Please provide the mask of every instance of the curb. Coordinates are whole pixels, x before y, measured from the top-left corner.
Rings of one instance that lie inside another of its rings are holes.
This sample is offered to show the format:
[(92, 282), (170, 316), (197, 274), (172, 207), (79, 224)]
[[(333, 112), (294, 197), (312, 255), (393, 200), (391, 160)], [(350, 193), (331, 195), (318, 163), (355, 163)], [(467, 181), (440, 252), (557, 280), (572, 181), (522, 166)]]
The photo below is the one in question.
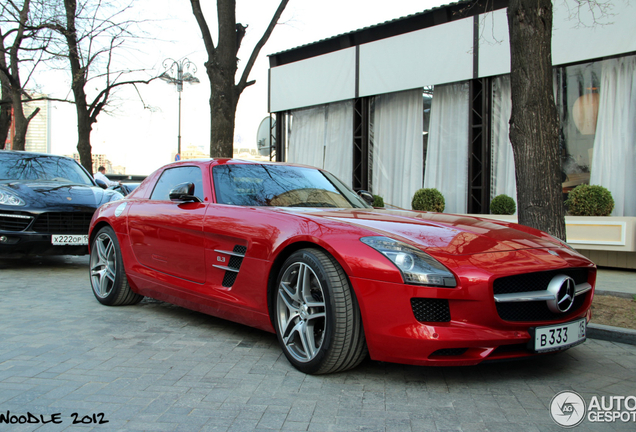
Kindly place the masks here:
[(614, 342), (636, 345), (636, 330), (616, 327), (598, 324), (589, 323), (587, 327), (587, 337), (589, 338)]
[(620, 291), (602, 290), (596, 289), (595, 292), (596, 295), (605, 296), (611, 296), (630, 299), (633, 299), (636, 295), (635, 293), (621, 292)]

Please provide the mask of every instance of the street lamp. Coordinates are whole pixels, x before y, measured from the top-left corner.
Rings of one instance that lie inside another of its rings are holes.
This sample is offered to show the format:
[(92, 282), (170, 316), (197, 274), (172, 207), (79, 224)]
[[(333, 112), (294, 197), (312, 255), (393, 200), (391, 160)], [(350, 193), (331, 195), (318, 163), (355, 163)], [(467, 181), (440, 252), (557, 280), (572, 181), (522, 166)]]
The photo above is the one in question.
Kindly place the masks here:
[(163, 61), (163, 66), (165, 70), (159, 77), (161, 79), (167, 82), (167, 83), (176, 85), (179, 96), (178, 101), (178, 147), (177, 154), (180, 158), (181, 150), (181, 93), (183, 89), (183, 83), (186, 82), (192, 84), (196, 84), (201, 81), (193, 75), (197, 70), (196, 66), (186, 58), (179, 61), (169, 58)]

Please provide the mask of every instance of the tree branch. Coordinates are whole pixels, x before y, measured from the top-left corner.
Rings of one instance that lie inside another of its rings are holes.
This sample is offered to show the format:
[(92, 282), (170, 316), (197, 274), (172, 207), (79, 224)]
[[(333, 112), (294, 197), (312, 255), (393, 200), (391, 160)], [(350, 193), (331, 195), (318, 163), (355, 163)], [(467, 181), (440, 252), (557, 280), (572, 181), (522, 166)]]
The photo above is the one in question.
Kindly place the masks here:
[(213, 55), (216, 49), (208, 26), (202, 11), (199, 0), (191, 0), (192, 7), (193, 13), (196, 19), (201, 31), (205, 46), (208, 51), (208, 55), (211, 56)]
[[(239, 95), (248, 85), (254, 84), (253, 82), (248, 84), (247, 80), (257, 58), (261, 50), (269, 38), (282, 14), (289, 0), (281, 0), (277, 10), (264, 34), (256, 45), (246, 65), (240, 80), (236, 87)], [(199, 0), (191, 0), (194, 2)]]
[(89, 116), (92, 123), (96, 122), (97, 117), (107, 102), (110, 95), (111, 90), (117, 87), (125, 85), (132, 85), (136, 87), (136, 84), (148, 84), (159, 77), (154, 77), (148, 80), (137, 80), (125, 81), (117, 83), (112, 84), (103, 89), (93, 100), (89, 108)]

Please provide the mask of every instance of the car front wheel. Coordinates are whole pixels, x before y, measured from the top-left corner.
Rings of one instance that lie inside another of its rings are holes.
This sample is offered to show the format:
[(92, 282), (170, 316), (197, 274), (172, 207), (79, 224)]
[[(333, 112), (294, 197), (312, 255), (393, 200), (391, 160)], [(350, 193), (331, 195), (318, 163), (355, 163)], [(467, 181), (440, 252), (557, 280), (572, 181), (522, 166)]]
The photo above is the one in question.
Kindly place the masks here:
[(96, 235), (91, 247), (90, 262), (90, 277), (92, 289), (95, 296), (100, 303), (111, 306), (130, 305), (139, 303), (143, 298), (143, 296), (132, 291), (129, 285), (124, 268), (120, 247), (115, 233), (109, 225), (101, 229)]
[(300, 371), (310, 374), (322, 374), (343, 371), (357, 366), (367, 355), (367, 350), (359, 307), (355, 295), (343, 270), (336, 260), (324, 251), (317, 249), (303, 249), (294, 253), (285, 261), (279, 274), (274, 305), (276, 331), (280, 345), (289, 361)]

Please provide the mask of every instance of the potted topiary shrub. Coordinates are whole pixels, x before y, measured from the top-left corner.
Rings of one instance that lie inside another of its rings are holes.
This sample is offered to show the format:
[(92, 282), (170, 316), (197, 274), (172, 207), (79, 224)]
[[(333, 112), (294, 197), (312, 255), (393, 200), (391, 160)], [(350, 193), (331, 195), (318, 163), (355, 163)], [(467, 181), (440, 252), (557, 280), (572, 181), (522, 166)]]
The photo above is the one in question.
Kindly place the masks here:
[(491, 214), (500, 215), (513, 215), (516, 211), (516, 206), (515, 202), (513, 198), (504, 194), (501, 194), (492, 199), (490, 206), (490, 210)]
[(443, 195), (437, 189), (431, 188), (422, 188), (415, 192), (412, 201), (412, 209), (416, 210), (438, 212), (443, 212), (445, 205), (445, 201)]
[(579, 216), (609, 216), (614, 208), (614, 202), (610, 190), (598, 185), (590, 185), (582, 184), (573, 189), (569, 194), (565, 204), (570, 215)]
[(372, 206), (375, 207), (383, 208), (385, 205), (382, 197), (378, 195), (373, 195), (373, 202)]

